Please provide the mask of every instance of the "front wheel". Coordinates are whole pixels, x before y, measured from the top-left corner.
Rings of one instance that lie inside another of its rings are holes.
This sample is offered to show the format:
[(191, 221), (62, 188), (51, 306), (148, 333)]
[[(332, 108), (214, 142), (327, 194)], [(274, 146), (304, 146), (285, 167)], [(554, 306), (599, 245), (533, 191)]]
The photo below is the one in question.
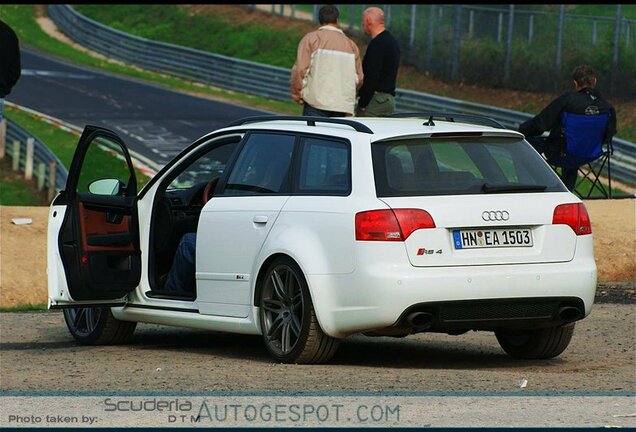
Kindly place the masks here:
[(515, 358), (528, 359), (547, 359), (555, 357), (562, 353), (566, 349), (570, 342), (573, 335), (575, 324), (571, 323), (560, 327), (555, 327), (530, 330), (497, 330), (495, 334), (500, 345), (506, 353)]
[(285, 363), (323, 363), (328, 361), (335, 353), (339, 344), (339, 339), (332, 338), (323, 332), (318, 322), (309, 292), (308, 285), (300, 268), (292, 259), (282, 257), (274, 260), (268, 268), (262, 283), (259, 302), (260, 310), (260, 323), (265, 344), (269, 352), (279, 361)]
[(118, 320), (113, 316), (110, 307), (101, 308), (95, 307), (82, 307), (80, 308), (71, 308), (63, 310), (64, 318), (69, 331), (76, 341), (83, 345), (111, 345), (124, 343), (131, 337), (136, 327), (137, 323)]

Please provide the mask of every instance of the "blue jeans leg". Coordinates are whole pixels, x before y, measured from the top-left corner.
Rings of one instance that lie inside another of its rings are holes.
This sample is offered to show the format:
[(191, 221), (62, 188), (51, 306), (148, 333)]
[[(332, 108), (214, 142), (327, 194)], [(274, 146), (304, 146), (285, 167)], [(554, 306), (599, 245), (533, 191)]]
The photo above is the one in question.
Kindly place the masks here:
[(166, 289), (171, 292), (177, 294), (194, 294), (195, 290), (195, 263), (196, 237), (196, 233), (187, 233), (181, 239), (179, 245), (175, 254), (172, 266), (170, 270), (166, 284)]

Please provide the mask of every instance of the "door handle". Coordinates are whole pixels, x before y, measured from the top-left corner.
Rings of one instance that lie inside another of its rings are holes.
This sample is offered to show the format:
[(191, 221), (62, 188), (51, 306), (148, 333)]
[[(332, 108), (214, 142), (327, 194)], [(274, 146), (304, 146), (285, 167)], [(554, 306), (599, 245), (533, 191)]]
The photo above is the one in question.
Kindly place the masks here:
[(268, 220), (268, 217), (264, 215), (257, 215), (253, 217), (253, 222), (259, 224), (266, 224)]

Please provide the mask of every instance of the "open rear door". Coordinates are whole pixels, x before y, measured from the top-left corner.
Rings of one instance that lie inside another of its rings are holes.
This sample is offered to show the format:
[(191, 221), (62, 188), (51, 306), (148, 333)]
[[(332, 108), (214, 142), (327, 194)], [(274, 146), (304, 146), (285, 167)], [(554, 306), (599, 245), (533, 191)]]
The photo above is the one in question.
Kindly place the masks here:
[(114, 132), (94, 126), (86, 126), (81, 137), (73, 158), (65, 190), (61, 192), (52, 204), (49, 217), (48, 254), (49, 307), (53, 308), (95, 305), (120, 305), (126, 303), (126, 295), (138, 286), (141, 274), (138, 220), (136, 207), (137, 193), (136, 177), (128, 151), (124, 143)]

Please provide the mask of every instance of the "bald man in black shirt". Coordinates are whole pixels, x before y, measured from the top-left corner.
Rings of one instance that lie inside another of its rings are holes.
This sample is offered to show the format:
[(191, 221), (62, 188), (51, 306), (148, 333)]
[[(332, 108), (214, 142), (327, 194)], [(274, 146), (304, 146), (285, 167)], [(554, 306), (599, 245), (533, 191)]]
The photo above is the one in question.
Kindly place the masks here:
[(374, 6), (365, 10), (362, 15), (362, 25), (364, 32), (372, 37), (364, 57), (362, 64), (364, 76), (364, 82), (359, 91), (359, 98), (356, 110), (356, 116), (374, 117), (391, 115), (395, 109), (395, 94), (397, 74), (400, 58), (400, 51), (397, 41), (385, 28), (383, 10)]

